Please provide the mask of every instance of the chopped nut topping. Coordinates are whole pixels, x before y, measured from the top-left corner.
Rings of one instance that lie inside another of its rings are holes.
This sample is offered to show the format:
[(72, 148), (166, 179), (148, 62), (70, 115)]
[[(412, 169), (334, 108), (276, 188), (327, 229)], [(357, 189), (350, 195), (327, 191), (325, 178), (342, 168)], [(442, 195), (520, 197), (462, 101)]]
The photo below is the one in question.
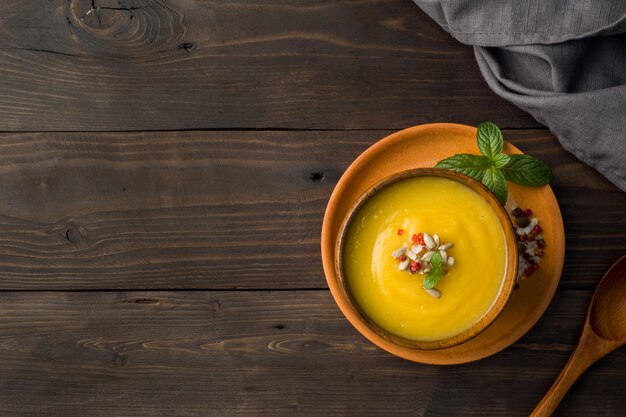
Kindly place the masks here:
[[(392, 257), (398, 261), (398, 269), (413, 274), (419, 273), (420, 275), (427, 276), (423, 288), (427, 293), (435, 298), (441, 297), (441, 292), (434, 287), (438, 281), (446, 272), (448, 267), (452, 267), (455, 262), (454, 257), (448, 255), (448, 251), (454, 247), (453, 242), (448, 242), (441, 244), (440, 237), (436, 234), (431, 235), (425, 232), (411, 235), (410, 243), (404, 243), (403, 246), (397, 249), (392, 253)], [(398, 229), (398, 236), (404, 235), (404, 229)], [(435, 254), (437, 254), (436, 260), (432, 260)]]

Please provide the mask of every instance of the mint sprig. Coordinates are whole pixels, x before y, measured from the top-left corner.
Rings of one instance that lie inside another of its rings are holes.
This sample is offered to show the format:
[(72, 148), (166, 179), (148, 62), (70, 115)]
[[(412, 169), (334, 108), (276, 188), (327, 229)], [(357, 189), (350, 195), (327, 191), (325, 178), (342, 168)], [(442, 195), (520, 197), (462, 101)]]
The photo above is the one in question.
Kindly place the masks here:
[(501, 153), (503, 146), (503, 136), (499, 128), (494, 123), (488, 122), (478, 125), (477, 135), (478, 147), (481, 153), (492, 160), (499, 154)]
[(431, 258), (430, 262), (431, 264), (430, 270), (427, 277), (425, 279), (423, 284), (424, 288), (430, 289), (434, 288), (441, 279), (445, 274), (445, 271), (443, 265), (443, 260), (441, 255), (439, 252), (435, 252)]
[(477, 179), (482, 178), (484, 171), (490, 168), (493, 162), (487, 157), (470, 154), (457, 154), (438, 162), (435, 167), (448, 169), (456, 171)]
[(500, 130), (494, 123), (486, 122), (479, 125), (477, 131), (477, 144), (482, 155), (466, 154), (457, 154), (438, 162), (434, 167), (453, 170), (469, 176), (479, 181), (492, 191), (503, 205), (507, 202), (508, 190), (507, 180), (525, 186), (541, 186), (550, 183), (554, 177), (548, 166), (540, 160), (529, 155), (521, 155), (517, 154), (509, 155), (502, 153), (504, 143), (503, 136)]
[(500, 202), (504, 205), (507, 199), (508, 193), (508, 186), (505, 178), (502, 172), (495, 166), (493, 166), (489, 169), (485, 170), (481, 179), (482, 183), (493, 192)]
[(510, 160), (506, 165), (502, 167), (502, 172), (505, 178), (510, 181), (519, 184), (529, 186), (539, 186), (547, 184), (553, 180), (553, 175), (548, 166), (543, 161), (528, 155), (514, 154), (516, 155), (510, 155)]

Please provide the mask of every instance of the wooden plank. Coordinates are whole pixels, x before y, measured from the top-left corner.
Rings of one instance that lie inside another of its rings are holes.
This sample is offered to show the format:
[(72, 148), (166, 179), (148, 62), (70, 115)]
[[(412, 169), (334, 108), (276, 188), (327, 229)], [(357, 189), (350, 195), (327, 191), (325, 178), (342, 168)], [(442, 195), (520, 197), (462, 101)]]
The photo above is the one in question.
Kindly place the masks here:
[[(363, 150), (389, 132), (369, 131), (349, 132), (226, 132), (126, 133), (80, 133), (0, 134), (0, 289), (131, 289), (326, 288), (319, 253), (319, 238), (326, 202), (342, 172)], [(623, 254), (626, 244), (626, 196), (591, 169), (582, 165), (560, 147), (555, 138), (544, 131), (507, 131), (507, 139), (547, 161), (556, 173), (555, 191), (561, 203), (567, 231), (567, 264), (562, 285), (593, 287), (611, 263)]]
[[(554, 380), (577, 340), (591, 290), (562, 290), (536, 328), (509, 349), (490, 358), (470, 364), (446, 367), (417, 364), (393, 357), (373, 346), (359, 335), (341, 315), (327, 291), (126, 292), (0, 292), (0, 414), (15, 416), (149, 416), (312, 415), (526, 416)], [(598, 363), (575, 385), (556, 415), (571, 416), (615, 416), (625, 409), (626, 401), (622, 390), (626, 379), (626, 356), (621, 349)]]
[(538, 127), (538, 123), (524, 112), (492, 94), (480, 76), (471, 48), (455, 41), (408, 0), (337, 1), (311, 0), (282, 1), (94, 0), (52, 0), (44, 2), (2, 1), (0, 7), (0, 131), (77, 131), (164, 130), (234, 128), (360, 129), (400, 128), (418, 123), (446, 120), (475, 124), (488, 118), (506, 127)]

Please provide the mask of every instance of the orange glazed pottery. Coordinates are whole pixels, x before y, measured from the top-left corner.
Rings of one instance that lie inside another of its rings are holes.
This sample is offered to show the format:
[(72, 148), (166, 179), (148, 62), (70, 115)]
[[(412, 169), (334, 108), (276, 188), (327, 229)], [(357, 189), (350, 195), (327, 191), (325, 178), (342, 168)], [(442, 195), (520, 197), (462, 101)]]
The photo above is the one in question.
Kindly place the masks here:
[[(452, 340), (445, 340), (423, 343), (398, 338), (379, 328), (360, 312), (345, 285), (341, 271), (341, 236), (352, 213), (358, 205), (387, 180), (391, 181), (399, 176), (412, 175), (409, 171), (418, 168), (432, 168), (440, 160), (457, 153), (479, 153), (476, 142), (476, 128), (459, 124), (438, 123), (418, 126), (399, 131), (377, 142), (358, 157), (346, 171), (338, 183), (329, 201), (323, 222), (321, 243), (323, 267), (330, 290), (340, 309), (357, 330), (373, 343), (392, 354), (414, 361), (433, 364), (457, 364), (481, 359), (504, 349), (525, 334), (536, 322), (547, 307), (557, 287), (562, 269), (564, 253), (564, 229), (558, 205), (550, 187), (524, 187), (509, 183), (509, 199), (505, 207), (531, 207), (541, 221), (546, 247), (540, 270), (521, 284), (519, 289), (512, 290), (517, 262), (511, 236), (507, 234), (507, 268), (502, 289), (492, 310), (472, 328)], [(497, 200), (479, 184), (464, 176), (458, 175), (476, 190), (481, 189), (487, 199)], [(512, 233), (510, 222), (502, 209), (500, 214), (506, 233)], [(506, 141), (503, 153), (522, 153)]]

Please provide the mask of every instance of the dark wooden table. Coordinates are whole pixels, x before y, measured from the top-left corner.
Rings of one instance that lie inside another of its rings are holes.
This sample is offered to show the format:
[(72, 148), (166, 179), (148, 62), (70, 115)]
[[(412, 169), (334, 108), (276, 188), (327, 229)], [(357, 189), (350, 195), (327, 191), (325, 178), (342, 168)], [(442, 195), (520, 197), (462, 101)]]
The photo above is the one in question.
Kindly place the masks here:
[[(0, 1), (0, 416), (227, 416), (231, 415), (524, 416), (530, 412), (554, 380), (576, 343), (593, 289), (608, 266), (626, 251), (626, 195), (563, 149), (556, 138), (525, 113), (495, 96), (481, 79), (471, 48), (455, 42), (409, 0), (350, 1), (68, 0)], [(539, 323), (517, 343), (495, 356), (471, 364), (443, 367), (416, 364), (388, 355), (362, 338), (343, 317), (328, 292), (320, 261), (320, 229), (326, 202), (342, 172), (366, 148), (394, 130), (426, 122), (449, 121), (474, 125), (489, 119), (499, 124), (514, 145), (547, 161), (557, 175), (553, 186), (563, 213), (567, 237), (566, 265), (556, 297)], [(625, 414), (626, 352), (621, 349), (594, 365), (573, 388), (556, 414), (564, 416), (616, 416)]]

